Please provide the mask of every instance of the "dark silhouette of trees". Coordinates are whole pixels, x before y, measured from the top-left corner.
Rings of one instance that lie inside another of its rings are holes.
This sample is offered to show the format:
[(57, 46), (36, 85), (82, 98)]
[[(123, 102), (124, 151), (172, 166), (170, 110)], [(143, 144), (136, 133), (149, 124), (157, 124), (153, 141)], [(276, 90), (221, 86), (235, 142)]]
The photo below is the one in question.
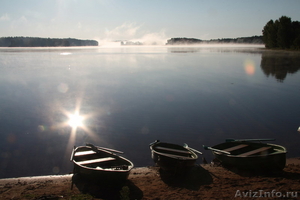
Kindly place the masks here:
[(263, 40), (265, 44), (266, 48), (276, 48), (277, 46), (277, 24), (276, 26), (273, 20), (271, 20), (264, 26), (263, 33)]
[(172, 38), (168, 40), (166, 44), (167, 45), (171, 45), (176, 44), (174, 45), (190, 44), (195, 44), (202, 43), (202, 40), (194, 38)]
[(264, 27), (262, 31), (263, 35), (263, 39), (266, 48), (275, 49), (290, 49), (299, 50), (300, 48), (300, 22), (296, 21), (292, 21), (290, 17), (283, 16), (276, 20), (277, 21), (270, 20)]
[(295, 49), (300, 50), (300, 22), (296, 21), (292, 22), (292, 37), (295, 38), (293, 42), (291, 47), (293, 48), (291, 49)]
[(207, 40), (202, 40), (194, 38), (172, 38), (167, 41), (166, 45), (182, 45), (201, 44), (237, 44), (235, 43), (242, 44), (263, 44), (262, 36), (251, 36), (253, 37), (248, 37), (230, 38), (215, 39)]
[(52, 47), (65, 46), (63, 47), (70, 46), (98, 46), (98, 42), (94, 40), (82, 40), (70, 38), (61, 38), (63, 39), (53, 38), (54, 39), (48, 38), (28, 37), (4, 37), (0, 38), (0, 47)]
[(278, 26), (277, 35), (278, 46), (283, 49), (291, 48), (290, 47), (290, 43), (292, 42), (291, 40), (292, 28), (291, 23), (292, 25), (291, 18), (285, 17), (287, 16), (282, 16), (279, 20)]

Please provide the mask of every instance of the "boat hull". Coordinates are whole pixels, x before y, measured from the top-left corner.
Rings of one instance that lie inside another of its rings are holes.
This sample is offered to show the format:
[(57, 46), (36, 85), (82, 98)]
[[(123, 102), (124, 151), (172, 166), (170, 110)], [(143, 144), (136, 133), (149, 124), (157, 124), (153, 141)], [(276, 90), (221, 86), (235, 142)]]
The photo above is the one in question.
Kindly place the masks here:
[(126, 181), (130, 173), (130, 171), (122, 172), (111, 171), (95, 170), (88, 169), (84, 168), (79, 165), (74, 164), (74, 166), (73, 173), (78, 175), (82, 178), (90, 180), (97, 182), (101, 182), (108, 183), (106, 182), (113, 183), (122, 182)]
[[(166, 171), (170, 171), (177, 172), (188, 170), (190, 167), (194, 166), (196, 161), (198, 157), (194, 152), (187, 149), (182, 146), (174, 144), (159, 142), (158, 142), (151, 145), (150, 146), (151, 152), (151, 156), (153, 160), (156, 164), (158, 166), (162, 169)], [(164, 151), (158, 150), (158, 147), (173, 149), (181, 151), (185, 151), (189, 152), (189, 156), (187, 157), (183, 152), (183, 154), (170, 151), (166, 150)]]
[(270, 155), (266, 156), (252, 157), (231, 157), (214, 153), (216, 158), (220, 161), (221, 161), (222, 165), (230, 167), (235, 167), (240, 169), (253, 170), (281, 170), (285, 167), (286, 163), (286, 158), (285, 154)]
[(213, 151), (215, 158), (221, 162), (223, 166), (238, 168), (238, 169), (251, 170), (267, 171), (274, 170), (281, 170), (285, 167), (286, 163), (286, 149), (282, 146), (271, 144), (258, 143), (250, 142), (226, 142), (213, 147), (211, 148), (219, 149), (223, 150), (231, 146), (227, 143), (231, 143), (234, 145), (246, 145), (250, 146), (243, 149), (251, 148), (253, 145), (253, 148), (263, 148), (265, 147), (270, 149), (264, 153), (260, 153), (253, 155), (245, 156), (241, 156), (245, 153), (241, 150), (237, 150), (236, 152), (232, 152), (232, 154), (226, 154), (215, 151)]
[[(71, 161), (75, 164), (74, 165), (73, 173), (80, 176), (81, 178), (88, 179), (92, 181), (107, 183), (120, 183), (126, 181), (129, 175), (130, 171), (133, 167), (133, 163), (127, 159), (105, 150), (100, 150), (95, 153), (87, 155), (76, 156), (76, 154), (79, 154), (83, 152), (92, 152), (91, 148), (87, 146), (75, 147), (72, 153), (72, 157)], [(84, 162), (90, 162), (88, 161), (97, 159), (103, 160), (97, 163), (92, 163), (84, 164)], [(106, 158), (110, 158), (108, 159), (105, 161)]]

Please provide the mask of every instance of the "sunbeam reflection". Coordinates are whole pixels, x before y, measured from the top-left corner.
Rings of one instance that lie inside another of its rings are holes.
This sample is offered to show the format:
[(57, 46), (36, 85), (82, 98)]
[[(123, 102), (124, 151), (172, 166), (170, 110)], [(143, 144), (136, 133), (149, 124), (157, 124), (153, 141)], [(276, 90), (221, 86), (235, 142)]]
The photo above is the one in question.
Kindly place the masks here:
[[(64, 114), (66, 118), (63, 123), (62, 123), (56, 126), (61, 127), (68, 127), (70, 128), (69, 137), (66, 147), (65, 154), (65, 160), (69, 159), (70, 152), (73, 148), (74, 146), (78, 145), (79, 142), (81, 144), (80, 145), (85, 142), (93, 143), (98, 142), (100, 141), (100, 137), (94, 132), (92, 127), (89, 126), (89, 119), (93, 117), (95, 117), (95, 113), (86, 113), (82, 114), (81, 111), (82, 107), (81, 106), (81, 99), (78, 99), (76, 105), (75, 110), (70, 112), (70, 111), (63, 108), (61, 110), (63, 114)], [(83, 142), (82, 138), (85, 138)], [(77, 140), (81, 140), (82, 141), (77, 141)]]
[(79, 113), (75, 113), (75, 114), (69, 116), (69, 120), (68, 124), (73, 128), (82, 127), (83, 125), (83, 120), (84, 120), (82, 116), (79, 115)]

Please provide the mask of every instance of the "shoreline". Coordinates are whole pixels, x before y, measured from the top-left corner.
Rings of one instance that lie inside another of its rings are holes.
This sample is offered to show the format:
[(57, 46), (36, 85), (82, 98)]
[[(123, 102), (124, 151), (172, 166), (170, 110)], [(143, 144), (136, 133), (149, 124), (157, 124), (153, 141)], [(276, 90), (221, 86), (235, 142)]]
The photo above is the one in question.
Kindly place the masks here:
[[(235, 170), (231, 170), (210, 164), (205, 164), (197, 165), (183, 176), (176, 176), (163, 172), (157, 167), (152, 166), (133, 168), (125, 184), (120, 187), (116, 187), (108, 188), (103, 185), (95, 184), (83, 181), (75, 182), (72, 174), (10, 178), (0, 179), (0, 199), (24, 199), (28, 200), (57, 199), (136, 199), (210, 199), (221, 198), (219, 199), (245, 198), (246, 191), (249, 197), (256, 197), (249, 194), (250, 190), (252, 195), (259, 191), (264, 195), (273, 193), (279, 195), (300, 195), (300, 158), (288, 158), (286, 166), (282, 171), (274, 173), (262, 174), (256, 174)], [(293, 196), (288, 197), (293, 198)]]

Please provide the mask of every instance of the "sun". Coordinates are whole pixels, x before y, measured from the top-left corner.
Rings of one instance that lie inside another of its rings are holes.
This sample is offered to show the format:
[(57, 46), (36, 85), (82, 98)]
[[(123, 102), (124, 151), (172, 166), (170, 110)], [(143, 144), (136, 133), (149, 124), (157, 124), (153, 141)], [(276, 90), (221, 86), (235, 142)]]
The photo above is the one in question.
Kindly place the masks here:
[(68, 123), (70, 127), (71, 126), (73, 128), (82, 127), (83, 125), (83, 117), (81, 116), (77, 113), (76, 114), (70, 115), (69, 114), (69, 119)]

